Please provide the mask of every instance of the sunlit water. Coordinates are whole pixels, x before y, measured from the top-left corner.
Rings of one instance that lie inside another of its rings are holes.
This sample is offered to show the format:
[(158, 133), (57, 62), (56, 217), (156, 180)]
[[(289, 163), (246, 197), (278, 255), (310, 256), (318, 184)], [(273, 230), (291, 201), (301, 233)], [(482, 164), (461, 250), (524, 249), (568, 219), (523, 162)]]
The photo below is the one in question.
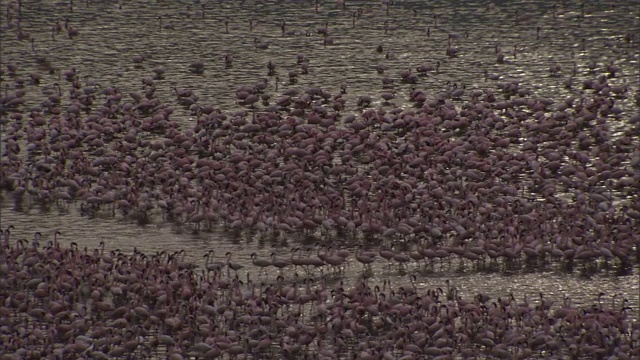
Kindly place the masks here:
[[(274, 99), (287, 88), (321, 87), (335, 93), (346, 83), (348, 104), (354, 104), (359, 96), (370, 95), (379, 106), (384, 88), (374, 66), (384, 63), (387, 75), (395, 80), (393, 105), (406, 104), (411, 87), (424, 88), (430, 98), (454, 84), (468, 88), (494, 88), (501, 82), (518, 81), (536, 95), (560, 100), (578, 94), (582, 81), (591, 77), (588, 64), (595, 62), (598, 74), (613, 60), (620, 69), (620, 75), (608, 81), (613, 85), (628, 85), (630, 95), (638, 88), (638, 44), (625, 42), (625, 35), (638, 26), (639, 7), (631, 2), (588, 2), (583, 12), (577, 3), (567, 2), (554, 8), (554, 2), (526, 1), (498, 1), (491, 7), (486, 1), (398, 1), (388, 9), (378, 1), (349, 1), (346, 11), (339, 2), (322, 1), (316, 14), (313, 1), (125, 1), (120, 3), (98, 1), (76, 2), (71, 13), (68, 2), (24, 0), (22, 10), (21, 30), (34, 39), (35, 53), (29, 42), (16, 40), (17, 31), (3, 23), (1, 54), (3, 64), (14, 63), (20, 68), (18, 76), (26, 79), (34, 70), (44, 75), (40, 86), (27, 86), (25, 110), (40, 103), (54, 82), (61, 82), (58, 73), (48, 74), (36, 65), (36, 56), (45, 57), (55, 69), (63, 71), (75, 67), (81, 79), (95, 81), (103, 87), (117, 86), (123, 94), (141, 90), (141, 79), (154, 75), (152, 69), (161, 65), (167, 68), (162, 80), (156, 80), (157, 93), (164, 102), (175, 102), (174, 87), (192, 89), (204, 104), (209, 103), (226, 112), (244, 108), (236, 103), (235, 90), (241, 85), (252, 85), (266, 77)], [(31, 239), (35, 231), (41, 231), (49, 239), (57, 229), (63, 233), (61, 240), (93, 249), (103, 240), (109, 249), (131, 250), (134, 246), (146, 252), (187, 250), (188, 259), (203, 264), (203, 254), (215, 247), (218, 257), (231, 250), (235, 259), (257, 276), (248, 256), (255, 251), (266, 257), (273, 251), (288, 259), (294, 238), (273, 242), (247, 236), (237, 238), (220, 230), (193, 234), (189, 228), (181, 229), (156, 217), (152, 224), (141, 226), (117, 217), (81, 218), (75, 205), (61, 212), (54, 206), (44, 211), (26, 201), (17, 208), (10, 196), (2, 195), (2, 226), (15, 225), (14, 237)], [(374, 266), (373, 281), (409, 282), (409, 276), (416, 274), (419, 288), (444, 287), (448, 278), (466, 297), (483, 292), (495, 298), (512, 293), (533, 298), (540, 292), (560, 303), (566, 294), (578, 305), (592, 304), (600, 292), (627, 297), (634, 309), (638, 309), (638, 275), (616, 277), (604, 274), (587, 279), (554, 271), (508, 275), (455, 271), (456, 265), (433, 274), (418, 272), (412, 264), (404, 275), (380, 260)], [(400, 84), (398, 72), (440, 62), (439, 70), (414, 85)], [(51, 26), (67, 17), (80, 34), (71, 41), (63, 32), (51, 38)], [(290, 84), (287, 73), (298, 68), (295, 57), (299, 54), (309, 58), (309, 74), (298, 76), (297, 84)], [(359, 280), (361, 267), (353, 258), (343, 280), (349, 285)], [(176, 105), (176, 117), (187, 127), (195, 121), (188, 111)], [(630, 100), (618, 102), (624, 111), (621, 122), (638, 112)], [(327, 21), (334, 43), (326, 46), (317, 32)], [(190, 73), (189, 65), (196, 60), (205, 62), (203, 75)], [(276, 76), (267, 76), (267, 61), (276, 63), (279, 81), (276, 93)], [(448, 38), (460, 53), (456, 58), (446, 56)], [(505, 64), (496, 64), (495, 46), (506, 52)], [(133, 65), (132, 57), (140, 54), (146, 59), (140, 68)], [(225, 68), (224, 54), (233, 54), (233, 68)], [(566, 89), (563, 82), (573, 76), (576, 89)], [(551, 76), (549, 66), (560, 65), (559, 75)], [(501, 79), (485, 81), (485, 73), (499, 75)], [(2, 4), (2, 19), (7, 18), (7, 7)], [(516, 21), (515, 8), (520, 17), (526, 14), (529, 18)], [(257, 48), (257, 43), (269, 43), (268, 49)], [(5, 74), (3, 87), (12, 85)], [(286, 22), (284, 36), (281, 29), (282, 20)], [(249, 28), (249, 19), (253, 19), (253, 32)], [(353, 26), (353, 12), (358, 13)], [(382, 44), (383, 52), (375, 51)]]

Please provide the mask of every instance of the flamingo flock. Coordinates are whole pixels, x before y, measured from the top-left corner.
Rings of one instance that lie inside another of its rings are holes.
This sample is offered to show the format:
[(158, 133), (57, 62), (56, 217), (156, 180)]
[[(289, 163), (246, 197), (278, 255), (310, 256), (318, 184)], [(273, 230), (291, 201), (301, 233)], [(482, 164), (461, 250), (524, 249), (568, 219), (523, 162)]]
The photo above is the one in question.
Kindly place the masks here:
[[(499, 101), (491, 90), (472, 92), (459, 109), (447, 93), (441, 98), (423, 102), (418, 89), (411, 95), (417, 108), (364, 108), (358, 116), (328, 109), (330, 104), (340, 104), (340, 97), (314, 87), (296, 96), (286, 95), (264, 111), (237, 111), (228, 115), (209, 105), (197, 106), (194, 91), (175, 88), (177, 102), (194, 109), (197, 120), (192, 128), (183, 130), (171, 116), (175, 108), (157, 99), (152, 79), (128, 100), (114, 87), (103, 89), (81, 83), (72, 69), (66, 73), (71, 103), (63, 110), (60, 104), (63, 94), (61, 85), (41, 103), (39, 111), (19, 112), (22, 89), (5, 98), (6, 112), (1, 186), (17, 201), (52, 204), (64, 208), (77, 201), (84, 215), (110, 214), (148, 223), (156, 217), (192, 228), (196, 232), (220, 226), (236, 234), (253, 231), (272, 237), (293, 235), (344, 239), (348, 242), (397, 243), (428, 258), (441, 257), (437, 251), (475, 257), (529, 258), (533, 263), (548, 255), (567, 262), (603, 259), (628, 266), (638, 258), (640, 206), (638, 193), (640, 158), (635, 125), (623, 129), (614, 137), (608, 120), (621, 121), (615, 98), (599, 92), (557, 103), (550, 99), (529, 97), (521, 85), (510, 83), (502, 90), (514, 98)], [(257, 87), (240, 90), (246, 105), (253, 107), (262, 91)], [(605, 74), (584, 85), (596, 89), (607, 89)]]
[[(631, 359), (640, 356), (640, 326), (628, 316), (628, 300), (601, 293), (593, 305), (581, 308), (574, 306), (569, 298), (556, 305), (540, 292), (538, 299), (516, 299), (512, 293), (495, 299), (481, 293), (464, 299), (453, 284), (447, 283), (447, 288), (418, 289), (415, 284), (397, 287), (387, 282), (373, 286), (365, 279), (349, 289), (340, 282), (331, 283), (326, 275), (296, 273), (292, 283), (280, 275), (273, 281), (239, 277), (228, 253), (226, 261), (209, 261), (215, 252), (206, 253), (207, 261), (204, 269), (184, 260), (184, 252), (146, 254), (136, 250), (129, 254), (117, 250), (105, 251), (104, 244), (92, 250), (82, 249), (74, 242), (69, 248), (61, 245), (56, 234), (53, 240), (45, 241), (38, 232), (31, 242), (25, 240), (11, 241), (11, 226), (4, 230), (0, 250), (0, 301), (0, 344), (1, 359), (138, 359), (155, 358), (240, 359), (427, 359), (483, 358), (516, 359), (545, 358), (606, 358)], [(274, 256), (272, 261), (253, 259), (256, 268), (287, 261)], [(313, 266), (314, 262), (298, 257), (297, 266)]]
[[(609, 42), (608, 60), (567, 65), (552, 61), (540, 76), (562, 89), (564, 97), (541, 96), (538, 85), (506, 78), (501, 72), (536, 52), (524, 43), (491, 45), (488, 57), (496, 64), (478, 69), (480, 84), (440, 78), (444, 73), (456, 74), (455, 61), (464, 61), (478, 35), (449, 31), (438, 13), (421, 36), (441, 52), (431, 60), (411, 62), (395, 74), (390, 68), (407, 59), (388, 43), (373, 45), (367, 76), (379, 79), (380, 95), (360, 94), (347, 79), (326, 86), (306, 82), (317, 71), (316, 58), (297, 52), (287, 62), (268, 58), (259, 65), (261, 75), (230, 92), (233, 106), (221, 106), (198, 87), (175, 78), (171, 62), (151, 62), (152, 56), (133, 54), (128, 57), (133, 69), (144, 74), (135, 78), (135, 87), (100, 81), (73, 64), (62, 64), (41, 53), (42, 41), (75, 43), (93, 29), (75, 19), (73, 1), (46, 34), (25, 32), (27, 6), (20, 0), (7, 4), (4, 34), (13, 34), (35, 61), (3, 63), (2, 69), (0, 195), (21, 207), (39, 206), (65, 214), (77, 209), (89, 224), (107, 216), (139, 224), (161, 223), (195, 233), (221, 231), (231, 238), (294, 239), (297, 243), (289, 254), (275, 249), (268, 258), (256, 251), (247, 262), (210, 251), (198, 263), (187, 262), (185, 252), (128, 253), (103, 247), (89, 251), (83, 244), (61, 245), (56, 236), (45, 246), (42, 234), (15, 242), (5, 221), (0, 266), (1, 360), (27, 358), (279, 358), (433, 359), (470, 358), (633, 358), (638, 356), (638, 323), (628, 320), (629, 301), (605, 294), (591, 307), (574, 307), (569, 299), (552, 306), (541, 292), (539, 301), (518, 303), (515, 294), (491, 300), (482, 294), (465, 300), (455, 287), (432, 289), (372, 283), (376, 261), (411, 278), (451, 270), (506, 273), (555, 270), (584, 276), (632, 274), (640, 261), (640, 87), (632, 79), (639, 41), (630, 31)], [(282, 20), (274, 27), (275, 37), (259, 31), (265, 25), (251, 18), (242, 27), (233, 19), (220, 20), (220, 37), (242, 32), (254, 57), (283, 47), (277, 38), (306, 38), (327, 54), (341, 46), (349, 32), (378, 15), (385, 38), (406, 30), (391, 17), (404, 8), (387, 0), (379, 8), (342, 1), (335, 10), (347, 15), (347, 26), (319, 18), (314, 26), (298, 32), (295, 22)], [(189, 79), (237, 71), (246, 61), (229, 50), (212, 59), (190, 59), (183, 67)], [(594, 14), (584, 5), (574, 13), (555, 6), (546, 17), (581, 24)], [(547, 31), (529, 15), (516, 12), (508, 21), (532, 29), (531, 41), (543, 42)], [(216, 16), (209, 3), (193, 13), (190, 5), (178, 16), (196, 24)], [(179, 33), (183, 25), (165, 14), (156, 17), (160, 34)], [(361, 275), (351, 289), (341, 281), (348, 266)], [(317, 15), (330, 6), (316, 0), (311, 6)], [(587, 52), (591, 40), (582, 38), (580, 51)], [(488, 16), (498, 12), (494, 3), (485, 10)], [(420, 19), (417, 6), (406, 15)]]

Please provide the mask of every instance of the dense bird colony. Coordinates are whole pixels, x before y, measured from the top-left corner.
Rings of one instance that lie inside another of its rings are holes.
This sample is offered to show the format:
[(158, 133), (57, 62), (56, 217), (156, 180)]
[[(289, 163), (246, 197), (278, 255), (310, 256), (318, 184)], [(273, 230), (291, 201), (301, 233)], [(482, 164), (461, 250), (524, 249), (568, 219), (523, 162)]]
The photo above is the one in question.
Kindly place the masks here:
[[(334, 265), (328, 257), (338, 257), (337, 264), (348, 260), (337, 254), (323, 254), (317, 257), (292, 256), (290, 261), (277, 258), (253, 261), (257, 267), (281, 266), (277, 263), (304, 268), (306, 274), (286, 283), (282, 275), (274, 279), (241, 279), (237, 273), (240, 267), (232, 262), (229, 253), (225, 261), (211, 261), (209, 252), (204, 269), (183, 260), (182, 254), (105, 251), (103, 246), (90, 251), (81, 249), (74, 242), (69, 248), (59, 245), (57, 238), (40, 247), (39, 241), (11, 243), (10, 228), (5, 231), (0, 251), (3, 261), (0, 267), (0, 316), (1, 359), (39, 359), (182, 358), (323, 359), (417, 359), (490, 358), (513, 359), (546, 358), (603, 358), (631, 359), (640, 356), (640, 326), (629, 318), (627, 300), (600, 295), (596, 304), (582, 308), (574, 306), (569, 298), (556, 305), (541, 293), (539, 299), (519, 301), (511, 293), (495, 300), (482, 293), (467, 299), (459, 295), (455, 286), (420, 291), (414, 285), (397, 287), (387, 282), (373, 287), (365, 280), (348, 289), (340, 282), (330, 284), (328, 280), (342, 273), (342, 265)], [(362, 257), (375, 257), (370, 254), (356, 254), (357, 259), (366, 264)], [(316, 268), (331, 267), (318, 277)]]
[[(182, 22), (201, 23), (213, 16), (222, 36), (236, 37), (254, 55), (287, 47), (279, 39), (307, 39), (327, 53), (344, 43), (348, 33), (374, 18), (381, 22), (376, 31), (390, 37), (404, 29), (393, 16), (429, 19), (420, 34), (439, 55), (416, 63), (388, 43), (372, 46), (366, 78), (375, 78), (381, 89), (354, 96), (349, 78), (333, 84), (297, 86), (316, 71), (313, 57), (298, 53), (285, 64), (277, 57), (260, 64), (261, 77), (230, 92), (233, 104), (201, 101), (198, 88), (173, 78), (172, 62), (150, 62), (150, 55), (128, 54), (130, 65), (142, 74), (130, 92), (113, 80), (109, 83), (39, 50), (44, 34), (25, 32), (35, 5), (18, 0), (7, 3), (1, 35), (17, 38), (13, 46), (27, 49), (28, 59), (2, 63), (0, 190), (4, 201), (13, 201), (16, 209), (37, 206), (65, 213), (76, 207), (87, 218), (116, 217), (144, 224), (163, 222), (194, 232), (223, 231), (232, 238), (293, 239), (300, 242), (286, 255), (279, 250), (266, 257), (255, 252), (247, 263), (209, 250), (199, 262), (188, 262), (185, 251), (126, 252), (118, 249), (89, 248), (79, 240), (62, 245), (64, 226), (50, 239), (33, 229), (34, 239), (12, 238), (15, 227), (5, 222), (0, 245), (0, 359), (184, 359), (414, 359), (505, 358), (631, 359), (640, 357), (640, 327), (627, 297), (601, 293), (590, 307), (546, 298), (542, 288), (537, 300), (506, 293), (496, 299), (482, 293), (466, 296), (452, 283), (436, 288), (421, 288), (416, 282), (419, 276), (455, 269), (509, 274), (550, 269), (589, 277), (603, 273), (613, 277), (632, 274), (640, 261), (640, 98), (637, 33), (625, 32), (611, 38), (605, 60), (567, 65), (549, 60), (531, 80), (559, 83), (563, 96), (549, 97), (522, 81), (507, 80), (492, 67), (479, 68), (480, 83), (438, 80), (473, 50), (472, 34), (448, 31), (440, 15), (392, 2), (310, 1), (306, 9), (317, 21), (300, 31), (294, 22), (280, 21), (270, 39), (259, 20), (215, 19), (223, 4), (195, 2), (179, 13), (154, 16), (154, 31), (167, 35), (181, 32)], [(73, 16), (98, 4), (65, 2), (63, 16), (47, 25), (47, 43), (79, 43), (86, 32), (97, 31)], [(214, 58), (190, 59), (183, 68), (189, 79), (233, 72), (248, 60), (229, 50)], [(517, 11), (506, 16), (491, 2), (482, 13), (529, 29), (530, 42), (544, 42), (545, 30), (530, 14)], [(559, 3), (544, 14), (545, 23), (578, 28), (594, 14), (586, 5), (570, 10)], [(522, 43), (490, 46), (493, 65), (507, 69), (535, 52)], [(374, 283), (372, 265), (378, 261), (410, 279), (404, 284)], [(126, 1), (108, 13), (128, 17)], [(584, 38), (574, 51), (589, 51)], [(399, 61), (411, 64), (394, 73)], [(358, 279), (347, 282), (349, 267)], [(617, 11), (614, 3), (602, 13)]]

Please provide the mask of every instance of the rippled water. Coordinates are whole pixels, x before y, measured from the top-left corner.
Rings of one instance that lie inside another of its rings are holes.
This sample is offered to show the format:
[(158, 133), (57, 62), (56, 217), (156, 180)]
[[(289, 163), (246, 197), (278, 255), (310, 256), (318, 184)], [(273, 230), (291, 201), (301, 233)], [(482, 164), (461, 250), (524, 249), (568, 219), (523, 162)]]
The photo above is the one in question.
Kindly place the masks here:
[[(264, 78), (268, 79), (268, 92), (276, 98), (284, 89), (318, 87), (337, 93), (342, 83), (348, 86), (347, 102), (352, 105), (359, 96), (370, 95), (381, 104), (382, 78), (375, 70), (377, 64), (385, 64), (387, 75), (395, 80), (396, 106), (406, 103), (412, 86), (425, 88), (430, 98), (454, 84), (468, 88), (492, 88), (505, 81), (518, 81), (537, 95), (557, 99), (576, 95), (580, 90), (566, 89), (563, 82), (572, 76), (576, 85), (593, 76), (588, 69), (593, 61), (599, 74), (613, 59), (621, 75), (608, 81), (613, 85), (629, 85), (630, 94), (638, 88), (638, 43), (624, 41), (632, 29), (638, 29), (640, 8), (632, 2), (616, 1), (587, 3), (583, 9), (574, 2), (498, 1), (491, 5), (484, 1), (397, 1), (387, 9), (380, 1), (348, 1), (345, 11), (340, 2), (322, 1), (317, 13), (313, 1), (125, 1), (120, 3), (99, 1), (75, 2), (72, 13), (68, 2), (22, 1), (21, 30), (34, 39), (34, 53), (29, 42), (16, 40), (17, 29), (2, 25), (2, 64), (13, 63), (20, 68), (18, 75), (26, 80), (32, 71), (43, 74), (41, 87), (27, 86), (27, 107), (39, 104), (54, 82), (61, 81), (58, 73), (48, 74), (36, 65), (36, 56), (46, 58), (57, 71), (76, 68), (80, 78), (97, 82), (103, 87), (116, 86), (125, 94), (141, 89), (141, 78), (154, 76), (152, 69), (161, 65), (167, 69), (162, 80), (156, 80), (157, 94), (165, 102), (175, 102), (174, 87), (194, 90), (201, 104), (209, 103), (227, 112), (243, 108), (236, 103), (235, 90), (241, 85), (252, 85)], [(267, 257), (274, 245), (286, 257), (293, 239), (286, 244), (234, 238), (222, 231), (194, 234), (157, 219), (151, 225), (139, 226), (121, 219), (81, 217), (73, 206), (68, 214), (54, 208), (44, 211), (25, 203), (21, 208), (2, 195), (2, 225), (15, 224), (15, 238), (31, 238), (34, 231), (42, 231), (48, 238), (58, 229), (63, 232), (62, 240), (93, 248), (104, 240), (108, 248), (137, 249), (150, 252), (185, 249), (193, 261), (202, 262), (202, 255), (212, 248), (220, 255), (233, 250), (235, 261), (249, 263), (249, 254), (256, 251)], [(448, 278), (466, 294), (487, 293), (495, 298), (511, 292), (535, 297), (541, 290), (559, 302), (566, 293), (578, 304), (592, 303), (599, 292), (624, 295), (638, 309), (638, 275), (623, 277), (597, 276), (588, 280), (553, 272), (511, 275), (444, 272), (419, 276), (418, 282), (425, 287), (442, 287)], [(400, 84), (398, 72), (439, 62), (439, 70), (414, 85)], [(51, 39), (51, 26), (67, 17), (80, 34), (72, 41), (62, 32)], [(309, 75), (300, 75), (296, 84), (290, 84), (286, 73), (300, 68), (296, 63), (298, 53), (310, 59)], [(408, 281), (408, 277), (389, 270), (380, 260), (374, 268), (375, 280)], [(173, 116), (189, 127), (195, 120), (188, 111), (178, 106)], [(327, 23), (335, 44), (325, 46), (317, 30)], [(624, 111), (621, 122), (638, 111), (631, 101), (619, 101)], [(202, 75), (190, 73), (189, 65), (197, 59), (206, 64)], [(495, 46), (506, 52), (506, 64), (496, 64)], [(267, 74), (267, 61), (276, 63), (279, 81)], [(346, 282), (356, 282), (359, 264), (353, 263)], [(447, 57), (448, 39), (459, 50), (459, 57)], [(233, 68), (225, 68), (224, 54), (233, 54)], [(141, 54), (146, 60), (137, 68), (131, 58)], [(560, 65), (559, 76), (551, 76), (549, 66)], [(485, 72), (501, 76), (499, 80), (485, 80)], [(8, 6), (2, 6), (2, 19), (7, 19)], [(268, 49), (257, 48), (257, 43), (269, 43)], [(253, 32), (249, 27), (249, 19), (253, 19)], [(285, 21), (285, 35), (280, 26)], [(375, 51), (380, 44), (384, 51)]]

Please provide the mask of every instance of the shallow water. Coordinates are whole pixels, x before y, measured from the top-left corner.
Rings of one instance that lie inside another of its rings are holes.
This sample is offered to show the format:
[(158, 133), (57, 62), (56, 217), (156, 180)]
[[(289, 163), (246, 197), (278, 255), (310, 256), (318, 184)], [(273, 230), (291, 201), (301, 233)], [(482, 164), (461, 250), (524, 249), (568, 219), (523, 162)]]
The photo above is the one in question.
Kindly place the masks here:
[[(594, 60), (599, 71), (613, 58), (623, 75), (610, 82), (637, 86), (638, 70), (637, 45), (624, 43), (624, 35), (638, 22), (634, 5), (619, 3), (614, 10), (608, 3), (588, 4), (585, 17), (580, 18), (580, 7), (560, 7), (554, 21), (552, 5), (529, 2), (497, 3), (491, 11), (484, 2), (465, 2), (465, 6), (457, 6), (455, 2), (439, 2), (405, 1), (391, 7), (387, 19), (384, 8), (378, 1), (353, 1), (346, 12), (332, 2), (322, 2), (319, 13), (314, 12), (312, 1), (205, 2), (205, 18), (196, 18), (199, 2), (143, 2), (137, 7), (123, 5), (122, 11), (113, 4), (99, 2), (86, 7), (76, 3), (73, 14), (69, 13), (67, 3), (46, 2), (39, 6), (24, 0), (22, 29), (34, 38), (36, 54), (49, 58), (53, 67), (64, 70), (76, 67), (80, 78), (87, 76), (104, 86), (115, 85), (125, 94), (138, 89), (142, 78), (153, 75), (152, 69), (158, 64), (166, 67), (165, 80), (157, 81), (158, 95), (172, 96), (172, 86), (193, 89), (203, 103), (209, 102), (225, 110), (238, 107), (235, 103), (235, 90), (240, 85), (252, 85), (262, 78), (269, 78), (270, 90), (274, 89), (274, 77), (268, 77), (266, 65), (269, 59), (276, 64), (280, 79), (279, 88), (319, 86), (335, 93), (343, 82), (348, 84), (350, 100), (362, 95), (370, 95), (375, 98), (382, 92), (380, 76), (372, 69), (379, 63), (385, 64), (391, 77), (398, 78), (399, 70), (414, 69), (419, 65), (441, 63), (440, 72), (420, 81), (432, 95), (447, 88), (447, 81), (472, 88), (494, 87), (496, 82), (484, 83), (484, 71), (502, 76), (500, 81), (513, 80), (522, 82), (537, 95), (561, 99), (572, 94), (561, 85), (576, 64), (575, 84), (580, 84), (588, 75), (588, 64)], [(22, 78), (33, 69), (34, 54), (27, 41), (18, 42), (5, 28), (2, 54), (4, 63), (18, 62), (24, 69)], [(69, 18), (71, 25), (78, 28), (80, 35), (72, 41), (62, 31), (52, 42), (49, 31), (55, 20)], [(310, 59), (309, 75), (298, 77), (297, 85), (288, 85), (287, 72), (295, 69), (298, 53)], [(315, 32), (327, 21), (335, 44), (324, 47), (322, 37)], [(459, 57), (452, 58), (445, 56), (449, 34), (457, 36), (451, 44), (459, 48)], [(508, 54), (517, 49), (516, 57), (507, 55), (505, 64), (496, 64), (495, 57), (496, 45)], [(202, 60), (205, 66), (203, 75), (191, 74), (189, 64), (195, 60)], [(531, 15), (531, 20), (516, 23), (514, 10)], [(223, 57), (229, 52), (235, 59), (232, 69), (225, 69)], [(397, 84), (398, 104), (411, 86)], [(141, 54), (146, 60), (142, 67), (136, 68), (130, 58)], [(352, 28), (351, 10), (362, 9), (363, 14), (356, 19), (356, 27)], [(551, 77), (547, 68), (559, 64), (561, 76)], [(269, 43), (267, 50), (255, 49), (254, 40)], [(162, 25), (171, 24), (175, 29), (160, 29), (158, 16), (164, 18)], [(286, 24), (285, 36), (281, 35), (280, 24), (284, 20)], [(249, 18), (255, 19), (253, 32), (249, 31)], [(44, 76), (48, 83), (56, 81), (55, 76)], [(383, 53), (375, 52), (378, 45), (383, 45)], [(539, 39), (535, 38), (537, 26), (541, 28)], [(229, 34), (225, 32), (224, 21), (228, 21)], [(389, 22), (387, 35), (384, 30), (386, 18)], [(437, 15), (437, 25), (432, 16)]]
[[(174, 87), (191, 89), (200, 97), (199, 104), (209, 103), (226, 112), (244, 108), (236, 103), (235, 90), (241, 85), (251, 85), (266, 77), (269, 83), (268, 91), (275, 99), (284, 89), (318, 87), (337, 93), (341, 84), (348, 85), (347, 103), (354, 104), (358, 96), (369, 95), (381, 104), (382, 78), (374, 69), (378, 63), (387, 66), (386, 74), (395, 79), (395, 106), (406, 103), (412, 85), (400, 83), (398, 72), (424, 64), (440, 64), (440, 69), (413, 86), (425, 88), (430, 98), (456, 84), (468, 88), (492, 88), (505, 81), (518, 81), (537, 95), (558, 100), (578, 94), (580, 90), (565, 88), (563, 82), (572, 75), (578, 89), (583, 80), (593, 77), (587, 69), (594, 60), (598, 74), (612, 59), (620, 69), (620, 76), (609, 80), (613, 85), (629, 85), (631, 94), (639, 87), (638, 43), (626, 43), (624, 37), (638, 22), (639, 5), (628, 2), (586, 3), (584, 18), (578, 3), (559, 4), (554, 20), (553, 2), (498, 1), (489, 9), (487, 2), (423, 1), (398, 1), (388, 9), (378, 1), (349, 1), (346, 12), (339, 3), (324, 1), (316, 14), (313, 1), (168, 1), (124, 2), (121, 10), (114, 2), (76, 2), (71, 13), (67, 2), (25, 0), (22, 4), (22, 30), (34, 38), (35, 54), (28, 41), (17, 41), (15, 28), (8, 29), (3, 21), (1, 55), (3, 64), (14, 63), (19, 66), (18, 76), (28, 80), (28, 74), (34, 71), (44, 74), (40, 87), (27, 86), (27, 109), (40, 103), (44, 97), (40, 89), (51, 89), (53, 83), (62, 81), (58, 74), (48, 75), (36, 66), (35, 55), (47, 57), (53, 67), (63, 71), (75, 66), (80, 78), (96, 81), (103, 87), (116, 86), (125, 94), (141, 89), (141, 79), (154, 75), (152, 69), (160, 64), (167, 69), (162, 79), (156, 81), (157, 93), (164, 102), (174, 102)], [(235, 238), (222, 230), (194, 235), (189, 228), (181, 230), (157, 217), (151, 225), (141, 226), (121, 219), (81, 217), (73, 204), (68, 214), (54, 209), (45, 212), (25, 202), (19, 210), (8, 195), (4, 194), (1, 205), (2, 225), (14, 224), (14, 237), (31, 239), (34, 231), (40, 231), (49, 239), (57, 229), (64, 233), (60, 240), (93, 249), (103, 240), (109, 249), (131, 250), (134, 246), (145, 252), (186, 250), (190, 260), (203, 264), (202, 255), (214, 247), (218, 256), (232, 250), (234, 261), (244, 263), (253, 273), (249, 255), (254, 252), (267, 257), (273, 250), (287, 258), (296, 240), (289, 239), (287, 246), (251, 238)], [(487, 293), (494, 298), (511, 293), (536, 297), (540, 290), (559, 303), (567, 294), (579, 305), (593, 303), (598, 293), (619, 294), (629, 299), (632, 307), (639, 309), (638, 275), (619, 277), (600, 275), (588, 280), (555, 272), (503, 275), (446, 270), (432, 275), (418, 274), (418, 284), (423, 287), (444, 287), (448, 278), (465, 294)], [(51, 26), (66, 16), (79, 32), (79, 36), (71, 41), (63, 32), (51, 39)], [(378, 260), (374, 267), (374, 280), (409, 281), (409, 276), (387, 270), (385, 262)], [(309, 74), (298, 76), (297, 84), (290, 84), (286, 73), (297, 68), (296, 57), (299, 53), (310, 59)], [(621, 124), (638, 111), (629, 99), (618, 103), (622, 109)], [(176, 105), (175, 117), (187, 128), (195, 121), (188, 111)], [(322, 37), (316, 33), (327, 21), (335, 44), (324, 46)], [(347, 283), (357, 282), (361, 265), (352, 260), (351, 269), (344, 275)], [(189, 64), (199, 58), (205, 63), (204, 73), (199, 75), (189, 72)], [(445, 54), (450, 34), (455, 34), (451, 44), (459, 49), (459, 57), (451, 58)], [(279, 80), (276, 93), (275, 76), (267, 76), (266, 63), (271, 60), (276, 64)], [(500, 46), (507, 55), (505, 64), (496, 64), (495, 46)], [(233, 68), (225, 69), (224, 56), (227, 52), (234, 56)], [(141, 67), (134, 66), (131, 57), (141, 54), (146, 59)], [(515, 21), (515, 10), (531, 16), (529, 20)], [(484, 72), (501, 75), (498, 81), (485, 81)], [(560, 65), (558, 77), (549, 74), (550, 65)], [(363, 10), (352, 28), (352, 11)], [(270, 43), (267, 49), (256, 49), (255, 42)], [(172, 24), (174, 29), (162, 29), (158, 19), (161, 15), (163, 25)], [(284, 19), (287, 32), (282, 36), (280, 25)], [(249, 31), (249, 18), (254, 19), (254, 32)], [(3, 6), (1, 17), (6, 18), (7, 7)], [(375, 51), (378, 45), (384, 46), (382, 54)], [(204, 19), (201, 12), (200, 4), (205, 4)], [(5, 75), (5, 86), (12, 86)]]

